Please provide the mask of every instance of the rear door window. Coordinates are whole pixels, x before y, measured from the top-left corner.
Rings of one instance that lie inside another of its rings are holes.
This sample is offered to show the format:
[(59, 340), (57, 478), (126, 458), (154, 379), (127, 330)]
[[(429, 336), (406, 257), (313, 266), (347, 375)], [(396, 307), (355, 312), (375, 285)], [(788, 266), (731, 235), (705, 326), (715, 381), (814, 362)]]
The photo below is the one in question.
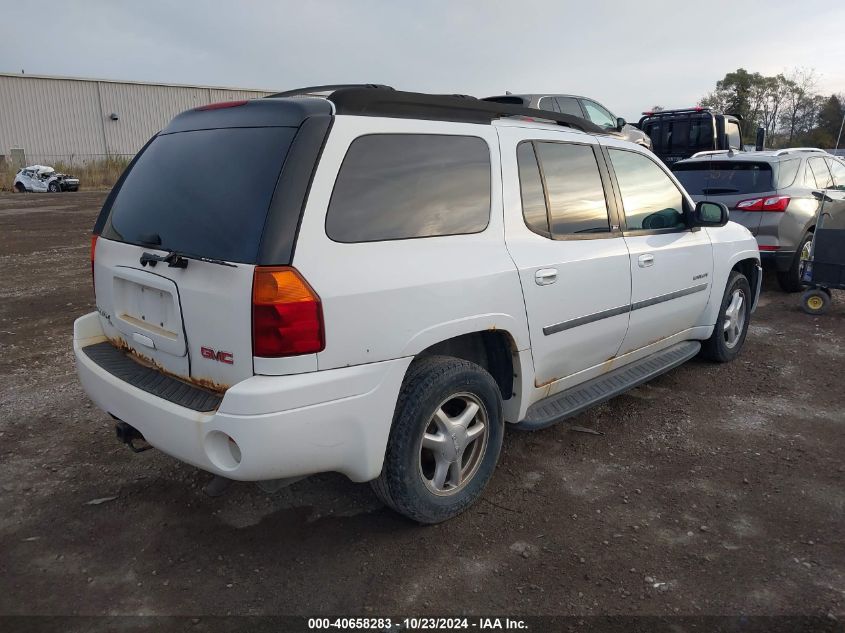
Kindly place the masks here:
[(416, 238), (475, 233), (483, 231), (489, 222), (491, 199), (491, 163), (489, 146), (482, 138), (467, 136), (412, 134), (378, 134), (359, 137), (350, 145), (339, 172), (326, 216), (326, 234), (334, 241), (348, 243)]
[(687, 191), (693, 196), (706, 195), (720, 195), (760, 193), (774, 190), (771, 164), (764, 162), (736, 161), (711, 160), (675, 164), (671, 169)]
[(824, 158), (819, 157), (817, 158), (810, 158), (808, 162), (818, 188), (823, 189), (829, 189), (833, 188), (833, 180)]
[(627, 227), (629, 231), (644, 230), (677, 229), (686, 227), (684, 219), (684, 199), (679, 189), (664, 171), (648, 157), (633, 151), (609, 149), (611, 160), (621, 194)]
[(609, 213), (594, 148), (588, 145), (547, 142), (535, 142), (535, 148), (540, 164), (548, 201), (550, 230), (554, 237), (610, 232)]
[(106, 238), (139, 245), (228, 261), (251, 263), (256, 261), (261, 236), (277, 180), (296, 128), (279, 127), (198, 130), (159, 135), (149, 145), (130, 170), (114, 199), (102, 235)]
[(845, 190), (845, 164), (835, 159), (827, 159), (833, 180), (833, 188), (840, 190)]
[(584, 118), (584, 114), (577, 100), (571, 97), (557, 97), (557, 101), (558, 107), (561, 113)]

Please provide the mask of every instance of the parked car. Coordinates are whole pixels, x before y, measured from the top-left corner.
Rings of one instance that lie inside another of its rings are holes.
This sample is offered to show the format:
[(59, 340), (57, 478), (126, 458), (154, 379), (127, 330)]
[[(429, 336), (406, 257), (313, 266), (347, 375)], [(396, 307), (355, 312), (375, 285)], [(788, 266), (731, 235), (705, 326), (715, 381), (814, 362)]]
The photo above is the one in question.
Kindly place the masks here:
[(53, 167), (38, 165), (21, 168), (16, 174), (13, 186), (16, 192), (48, 192), (77, 191), (79, 187), (79, 179), (65, 174), (57, 173)]
[(485, 101), (523, 105), (527, 107), (567, 114), (587, 119), (608, 131), (618, 132), (624, 139), (650, 149), (651, 141), (648, 135), (627, 122), (622, 118), (616, 116), (605, 107), (596, 101), (587, 97), (561, 94), (523, 94), (519, 95), (510, 94), (500, 96), (486, 97)]
[(673, 165), (673, 172), (696, 201), (721, 202), (730, 209), (730, 219), (748, 228), (756, 238), (764, 261), (775, 266), (780, 287), (789, 293), (802, 289), (800, 263), (815, 230), (820, 201), (825, 196), (825, 210), (845, 218), (845, 161), (816, 148), (792, 148), (762, 152), (703, 152)]
[(644, 112), (638, 123), (640, 130), (650, 138), (652, 151), (664, 162), (670, 165), (680, 160), (686, 159), (699, 152), (734, 149), (740, 151), (743, 147), (741, 120), (734, 115), (724, 114), (702, 107), (688, 108)]
[(137, 448), (141, 439), (179, 459), (226, 478), (256, 482), (333, 471), (372, 485), (385, 504), (422, 523), (442, 522), (475, 502), (494, 472), (506, 425), (528, 430), (544, 428), (670, 369), (698, 354), (728, 362), (740, 353), (760, 286), (759, 253), (749, 230), (727, 220), (727, 209), (721, 204), (693, 202), (671, 173), (644, 147), (607, 135), (588, 121), (557, 113), (553, 123), (531, 122), (536, 110), (460, 97), (427, 95), (376, 88), (346, 88), (322, 98), (268, 98), (202, 107), (180, 114), (135, 158), (105, 204), (95, 226), (90, 249), (97, 310), (76, 320), (73, 344), (80, 381), (94, 403), (117, 419), (119, 436)]

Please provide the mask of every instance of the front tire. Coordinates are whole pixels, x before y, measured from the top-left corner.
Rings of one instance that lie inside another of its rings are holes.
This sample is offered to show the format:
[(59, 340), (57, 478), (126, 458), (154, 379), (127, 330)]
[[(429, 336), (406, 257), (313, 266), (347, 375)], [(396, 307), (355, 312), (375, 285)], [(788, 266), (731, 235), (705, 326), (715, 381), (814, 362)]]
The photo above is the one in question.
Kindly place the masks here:
[(371, 483), (377, 496), (395, 511), (423, 524), (439, 523), (460, 514), (478, 498), (493, 474), (502, 444), (503, 426), (501, 394), (495, 381), (482, 367), (464, 360), (442, 356), (434, 356), (415, 361), (411, 366), (401, 389), (388, 442), (381, 475)]
[(802, 240), (797, 249), (789, 268), (785, 271), (778, 271), (777, 276), (778, 282), (782, 290), (789, 293), (799, 292), (803, 287), (801, 276), (801, 266), (802, 256), (812, 239), (812, 233), (807, 233)]
[(736, 358), (740, 352), (745, 340), (750, 319), (750, 312), (752, 296), (750, 285), (747, 278), (737, 271), (731, 271), (720, 308), (715, 328), (710, 338), (703, 343), (701, 353), (703, 357), (716, 362), (729, 362)]

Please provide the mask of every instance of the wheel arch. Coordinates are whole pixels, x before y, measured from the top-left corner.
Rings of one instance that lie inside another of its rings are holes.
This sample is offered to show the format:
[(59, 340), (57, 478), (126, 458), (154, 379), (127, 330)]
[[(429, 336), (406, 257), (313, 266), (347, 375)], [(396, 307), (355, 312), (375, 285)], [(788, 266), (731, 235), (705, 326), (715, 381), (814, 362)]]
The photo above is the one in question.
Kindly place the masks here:
[(475, 363), (490, 373), (499, 388), (501, 394), (506, 420), (517, 415), (521, 402), (523, 368), (517, 341), (510, 331), (493, 327), (488, 329), (462, 333), (436, 342), (414, 354), (416, 360), (432, 356), (448, 356), (465, 360)]
[(754, 242), (755, 249), (744, 248), (735, 250), (726, 244), (714, 244), (714, 264), (712, 286), (708, 302), (699, 325), (706, 326), (715, 326), (724, 292), (732, 271), (737, 270), (748, 278), (754, 299), (752, 309), (756, 307), (756, 300), (762, 285), (762, 271), (759, 267), (759, 251)]
[(759, 265), (757, 260), (752, 258), (748, 258), (737, 261), (732, 267), (730, 271), (736, 271), (741, 273), (748, 279), (753, 299), (751, 310), (752, 312), (756, 309), (757, 303), (762, 285), (762, 270)]

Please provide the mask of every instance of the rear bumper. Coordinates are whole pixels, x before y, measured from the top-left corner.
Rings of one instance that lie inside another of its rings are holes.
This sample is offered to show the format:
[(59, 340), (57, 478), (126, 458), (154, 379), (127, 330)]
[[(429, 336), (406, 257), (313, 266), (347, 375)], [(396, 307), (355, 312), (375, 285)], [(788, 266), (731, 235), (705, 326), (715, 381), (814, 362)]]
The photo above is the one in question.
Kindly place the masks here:
[(760, 251), (761, 262), (764, 266), (774, 268), (779, 271), (783, 272), (789, 270), (795, 257), (795, 251), (779, 251)]
[(338, 369), (285, 376), (254, 376), (228, 388), (217, 411), (204, 413), (179, 406), (124, 382), (95, 363), (81, 349), (106, 340), (96, 312), (75, 320), (73, 345), (78, 375), (85, 391), (100, 408), (138, 429), (149, 443), (167, 454), (207, 471), (237, 480), (253, 481), (299, 476), (332, 471), (343, 473), (354, 481), (368, 481), (380, 473), (399, 388), (411, 358), (406, 358)]

